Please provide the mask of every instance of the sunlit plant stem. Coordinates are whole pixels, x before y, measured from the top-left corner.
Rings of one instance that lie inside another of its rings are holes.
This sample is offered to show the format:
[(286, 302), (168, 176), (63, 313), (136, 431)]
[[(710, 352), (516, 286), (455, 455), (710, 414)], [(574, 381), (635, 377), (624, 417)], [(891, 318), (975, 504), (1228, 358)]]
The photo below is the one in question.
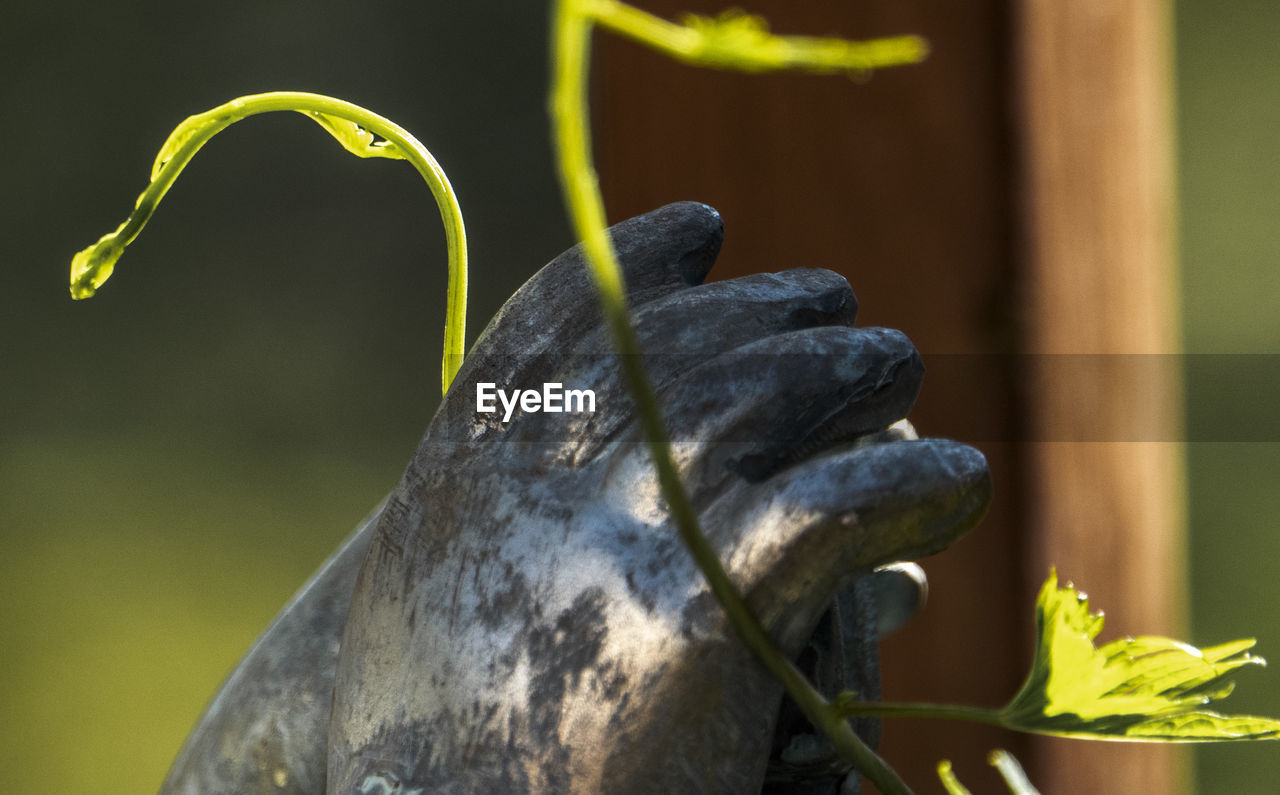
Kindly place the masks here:
[[(893, 770), (857, 737), (851, 726), (777, 649), (728, 576), (715, 552), (706, 539), (671, 456), (669, 439), (655, 395), (640, 361), (641, 352), (627, 307), (620, 269), (607, 232), (606, 216), (591, 153), (586, 94), (590, 41), (593, 25), (600, 24), (686, 62), (751, 71), (788, 68), (861, 72), (871, 67), (861, 50), (856, 63), (837, 64), (829, 58), (805, 60), (806, 53), (831, 53), (814, 44), (837, 41), (770, 36), (758, 18), (740, 16), (722, 17), (723, 24), (697, 17), (691, 25), (677, 26), (614, 0), (560, 0), (555, 7), (552, 48), (555, 55), (552, 94), (552, 110), (560, 176), (574, 229), (582, 239), (606, 320), (655, 466), (662, 494), (678, 531), (735, 629), (815, 726), (828, 736), (842, 757), (888, 795), (910, 791)], [(892, 47), (886, 49), (896, 64), (923, 58), (924, 48), (918, 37), (904, 37), (910, 40), (906, 55)]]

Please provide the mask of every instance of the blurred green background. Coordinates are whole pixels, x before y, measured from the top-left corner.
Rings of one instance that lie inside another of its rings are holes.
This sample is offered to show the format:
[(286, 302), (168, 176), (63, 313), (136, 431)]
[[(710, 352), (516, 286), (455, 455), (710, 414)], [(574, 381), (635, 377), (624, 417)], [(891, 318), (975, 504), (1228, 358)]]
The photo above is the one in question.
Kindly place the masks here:
[(91, 301), (71, 302), (65, 283), (69, 256), (119, 224), (143, 186), (154, 154), (176, 122), (241, 94), (284, 88), (334, 94), (376, 110), (412, 131), (438, 156), (458, 190), (467, 220), (473, 266), (472, 335), (528, 275), (571, 243), (553, 178), (545, 110), (546, 8), (523, 0), (468, 3), (323, 2), (294, 0), (222, 4), (20, 2), (0, 10), (3, 289), (0, 296), (0, 597), (0, 791), (143, 792), (156, 790), (181, 741), (229, 668), (312, 570), (397, 481), (438, 401), (445, 266), (444, 237), (427, 185), (405, 163), (352, 158), (313, 123), (293, 113), (259, 116), (223, 132), (194, 160), (107, 286)]
[[(1280, 231), (1280, 4), (1267, 0), (1177, 0), (1176, 27), (1181, 247), (1185, 348), (1191, 355), (1187, 372), (1188, 493), (1191, 536), (1191, 596), (1193, 640), (1203, 645), (1240, 637), (1258, 637), (1261, 655), (1280, 661), (1280, 436), (1276, 432), (1280, 405)], [(1259, 793), (1276, 791), (1280, 751), (1273, 743), (1201, 746), (1196, 753), (1198, 785), (1203, 793)], [(1243, 675), (1225, 709), (1280, 717), (1280, 683), (1274, 668)], [(1256, 437), (1239, 431), (1253, 427)]]
[[(178, 120), (240, 94), (280, 88), (330, 92), (384, 113), (415, 133), (437, 154), (459, 191), (473, 247), (472, 333), (533, 270), (570, 243), (551, 169), (544, 108), (546, 11), (541, 2), (339, 4), (276, 0), (257, 4), (11, 3), (0, 14), (1, 157), (0, 446), (0, 791), (154, 791), (181, 741), (221, 678), (302, 580), (395, 481), (436, 404), (444, 280), (443, 239), (428, 190), (405, 164), (351, 159), (309, 121), (287, 115), (255, 118), (221, 135), (195, 160), (109, 285), (93, 301), (72, 304), (64, 280), (70, 255), (122, 221), (161, 141)], [(1280, 234), (1280, 3), (1183, 0), (1177, 6), (1182, 258), (1187, 349), (1202, 354), (1280, 353)], [(1191, 368), (1188, 381), (1189, 489), (1193, 536), (1193, 640), (1205, 644), (1256, 634), (1263, 654), (1280, 655), (1277, 608), (1280, 537), (1271, 527), (1280, 515), (1280, 443), (1220, 441), (1245, 418), (1273, 424), (1280, 378), (1223, 383), (1214, 367)], [(1201, 792), (1271, 791), (1277, 750), (1270, 744), (1198, 751)], [(1229, 707), (1280, 716), (1280, 686), (1275, 675), (1248, 671)]]

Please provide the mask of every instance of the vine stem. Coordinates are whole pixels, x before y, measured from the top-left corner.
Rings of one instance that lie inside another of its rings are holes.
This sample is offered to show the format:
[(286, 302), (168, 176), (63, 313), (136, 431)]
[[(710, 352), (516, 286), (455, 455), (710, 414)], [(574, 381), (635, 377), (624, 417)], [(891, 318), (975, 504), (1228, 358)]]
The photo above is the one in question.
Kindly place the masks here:
[(841, 699), (834, 709), (843, 717), (903, 717), (960, 720), (987, 724), (1008, 728), (1008, 724), (1000, 710), (960, 705), (946, 705), (927, 703), (903, 702), (875, 702), (848, 700)]
[[(465, 343), (467, 288), (467, 247), (465, 229), (456, 194), (438, 162), (414, 136), (390, 120), (357, 105), (327, 96), (305, 92), (279, 91), (241, 97), (185, 120), (171, 133), (153, 167), (152, 180), (136, 201), (134, 210), (121, 226), (72, 258), (71, 295), (77, 299), (91, 296), (111, 274), (117, 259), (142, 230), (165, 194), (197, 152), (215, 135), (235, 123), (250, 116), (273, 111), (292, 111), (304, 114), (324, 127), (350, 152), (361, 157), (380, 157), (406, 160), (418, 171), (432, 191), (444, 226), (448, 256), (448, 278), (442, 371), (442, 390), (446, 392), (462, 362)], [(360, 129), (349, 130), (334, 126), (332, 119), (340, 119), (383, 138), (390, 146), (360, 135)]]
[(592, 158), (587, 121), (586, 78), (593, 19), (579, 0), (558, 0), (555, 8), (552, 49), (555, 54), (551, 108), (555, 130), (559, 172), (575, 231), (583, 239), (590, 270), (601, 299), (602, 312), (613, 338), (670, 514), (683, 540), (731, 622), (749, 648), (783, 686), (811, 722), (829, 737), (839, 752), (886, 795), (900, 795), (911, 792), (895, 771), (858, 738), (849, 724), (774, 645), (729, 578), (713, 548), (706, 539), (671, 456), (669, 439), (655, 395), (639, 358), (640, 349), (626, 304), (621, 272), (607, 232), (606, 217)]

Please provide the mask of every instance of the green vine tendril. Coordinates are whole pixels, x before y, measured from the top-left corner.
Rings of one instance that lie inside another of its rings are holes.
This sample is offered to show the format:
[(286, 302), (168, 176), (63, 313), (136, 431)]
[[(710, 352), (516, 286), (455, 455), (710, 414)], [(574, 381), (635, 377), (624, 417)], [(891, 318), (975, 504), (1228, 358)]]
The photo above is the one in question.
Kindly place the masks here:
[(348, 151), (361, 158), (376, 157), (405, 160), (414, 166), (430, 187), (443, 221), (448, 252), (448, 280), (442, 368), (442, 390), (446, 392), (464, 358), (467, 291), (467, 248), (465, 230), (456, 195), (439, 163), (417, 139), (393, 122), (359, 106), (327, 96), (302, 92), (273, 92), (241, 97), (185, 120), (171, 134), (154, 160), (150, 183), (136, 201), (135, 209), (118, 228), (72, 257), (70, 292), (74, 299), (91, 297), (111, 275), (125, 248), (137, 237), (174, 181), (198, 151), (216, 134), (248, 116), (275, 111), (300, 112), (324, 128)]
[(682, 538), (738, 633), (813, 723), (829, 737), (840, 754), (887, 795), (910, 792), (895, 772), (856, 736), (850, 725), (775, 646), (728, 576), (706, 538), (672, 459), (669, 440), (656, 398), (639, 358), (640, 350), (625, 301), (621, 273), (608, 236), (605, 211), (591, 155), (586, 94), (591, 29), (598, 24), (691, 64), (756, 71), (775, 69), (842, 70), (858, 76), (875, 67), (918, 61), (927, 50), (919, 37), (904, 37), (863, 44), (837, 40), (771, 36), (760, 19), (734, 13), (715, 18), (689, 17), (686, 25), (675, 25), (615, 0), (558, 0), (554, 13), (552, 112), (560, 177), (574, 228), (583, 242), (602, 306), (653, 461), (665, 501)]

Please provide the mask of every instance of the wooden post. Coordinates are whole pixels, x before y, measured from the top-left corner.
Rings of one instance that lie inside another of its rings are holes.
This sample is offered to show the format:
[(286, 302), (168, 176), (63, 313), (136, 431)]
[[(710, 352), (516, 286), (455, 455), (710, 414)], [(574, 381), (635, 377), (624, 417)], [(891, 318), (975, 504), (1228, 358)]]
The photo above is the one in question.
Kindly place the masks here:
[[(1091, 2), (1085, 16), (1115, 19), (1110, 6), (1125, 5), (1128, 35), (1104, 35), (1094, 28), (1056, 30), (1050, 16), (1082, 5), (984, 0), (959, 5), (877, 0), (839, 4), (754, 0), (746, 9), (769, 18), (777, 32), (852, 37), (920, 33), (932, 43), (927, 64), (878, 73), (863, 85), (841, 77), (727, 74), (681, 66), (630, 43), (599, 34), (593, 92), (596, 154), (611, 222), (681, 199), (705, 200), (725, 216), (726, 242), (713, 278), (796, 267), (827, 267), (845, 274), (860, 299), (859, 324), (902, 328), (920, 348), (929, 372), (912, 418), (923, 435), (950, 436), (977, 445), (991, 461), (996, 494), (988, 519), (949, 551), (925, 561), (934, 597), (922, 615), (884, 647), (885, 698), (997, 705), (1015, 693), (1031, 660), (1034, 594), (1051, 560), (1133, 628), (1166, 632), (1177, 627), (1169, 594), (1180, 593), (1177, 493), (1178, 456), (1170, 444), (1077, 446), (1025, 443), (1059, 434), (1071, 396), (1045, 392), (1027, 379), (1025, 352), (1171, 352), (1172, 287), (1168, 277), (1168, 146), (1159, 45), (1165, 9), (1160, 3)], [(983, 727), (926, 721), (887, 721), (882, 751), (921, 790), (936, 788), (935, 763), (947, 757), (974, 791), (1004, 791), (984, 759), (992, 747), (1011, 749), (1045, 792), (1169, 791), (1173, 768), (1166, 754), (1061, 740), (1045, 743)], [(1073, 49), (1115, 70), (1095, 75), (1091, 98), (1068, 103), (1082, 76), (1052, 62)], [(646, 10), (672, 18), (683, 12), (718, 13), (723, 0), (644, 0)], [(1124, 392), (1107, 381), (1095, 383), (1089, 419)], [(1046, 128), (1046, 114), (1058, 124), (1084, 126), (1092, 135), (1064, 143)], [(1080, 306), (1080, 287), (1057, 279), (1088, 279), (1093, 296)], [(1069, 244), (1076, 235), (1091, 235), (1087, 257)], [(1129, 400), (1117, 422), (1149, 408)], [(1122, 96), (1104, 96), (1117, 78), (1128, 86)], [(1134, 55), (1134, 38), (1143, 40), (1150, 56)], [(1090, 191), (1116, 197), (1105, 206)], [(1088, 218), (1068, 225), (1068, 210)]]
[[(1113, 614), (1104, 637), (1141, 633), (1184, 636), (1184, 529), (1180, 421), (1178, 343), (1172, 221), (1173, 215), (1170, 6), (1165, 0), (1096, 0), (1084, 3), (1025, 0), (1018, 5), (1017, 54), (1019, 138), (1023, 155), (1021, 180), (1026, 349), (1035, 354), (1032, 424), (1047, 442), (1031, 445), (1031, 517), (1037, 532), (1030, 565), (1039, 571), (1054, 563), (1063, 577), (1076, 578), (1099, 606)], [(1176, 792), (1189, 786), (1185, 754), (1166, 746), (1099, 745), (1045, 741), (1037, 744), (1037, 782), (1048, 792)]]

